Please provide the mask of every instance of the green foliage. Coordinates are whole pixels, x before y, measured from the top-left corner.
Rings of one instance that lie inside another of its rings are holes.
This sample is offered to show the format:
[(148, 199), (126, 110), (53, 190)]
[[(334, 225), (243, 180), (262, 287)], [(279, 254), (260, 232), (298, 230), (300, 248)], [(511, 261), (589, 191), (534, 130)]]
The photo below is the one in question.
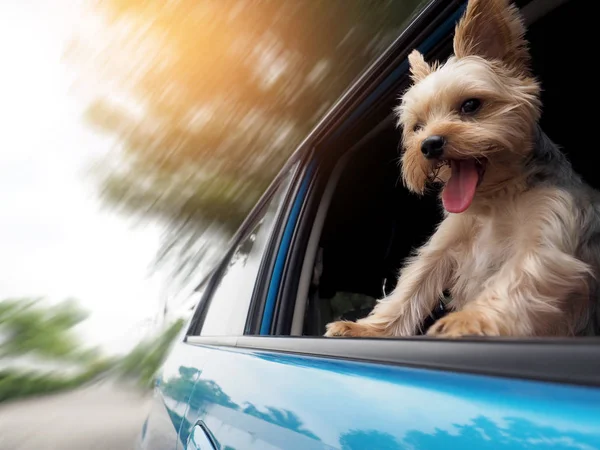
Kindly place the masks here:
[(54, 392), (70, 388), (76, 386), (75, 381), (61, 376), (9, 370), (0, 371), (0, 402), (8, 401), (13, 399)]
[(74, 300), (68, 300), (56, 305), (45, 305), (38, 299), (21, 298), (23, 299), (8, 299), (0, 302), (0, 357), (15, 356), (20, 356), (32, 353), (39, 357), (58, 359), (64, 358), (72, 360), (91, 359), (94, 355), (92, 350), (82, 350), (72, 329), (86, 318), (87, 314), (80, 309)]
[(117, 138), (121, 145), (118, 154), (110, 156), (110, 163), (98, 171), (107, 203), (140, 217), (158, 219), (167, 224), (169, 229), (159, 259), (177, 258), (181, 274), (197, 265), (207, 253), (207, 247), (198, 243), (217, 237), (227, 238), (246, 215), (290, 154), (327, 110), (397, 34), (422, 1), (343, 0), (180, 0), (175, 2), (139, 0), (107, 0), (97, 4), (96, 14), (105, 20), (105, 34), (94, 37), (104, 43), (76, 38), (68, 54), (71, 61), (88, 68), (95, 78), (110, 82), (109, 96), (100, 92), (87, 111), (86, 118), (97, 129)]
[(183, 321), (179, 320), (170, 325), (157, 337), (140, 343), (130, 353), (120, 357), (103, 357), (97, 349), (85, 348), (73, 332), (73, 328), (87, 317), (73, 299), (54, 305), (44, 303), (39, 299), (22, 298), (0, 301), (0, 363), (24, 356), (30, 355), (37, 361), (47, 361), (58, 367), (80, 368), (71, 376), (64, 370), (51, 373), (22, 369), (10, 366), (0, 369), (0, 402), (33, 395), (40, 395), (75, 388), (103, 377), (112, 377), (133, 380), (145, 387), (149, 386), (167, 354), (174, 339), (183, 326)]
[[(80, 308), (75, 300), (70, 299), (57, 304), (50, 304), (36, 298), (14, 298), (0, 301), (0, 363), (8, 361), (8, 365), (0, 370), (0, 402), (28, 396), (46, 394), (76, 387), (93, 380), (110, 369), (113, 363), (110, 359), (102, 359), (97, 349), (84, 347), (72, 329), (86, 319), (87, 314)], [(65, 371), (50, 373), (37, 371), (32, 369), (27, 370), (9, 365), (24, 356), (32, 356), (32, 361), (52, 363), (59, 368), (63, 366), (71, 368), (78, 365), (83, 369), (72, 375), (68, 375)]]

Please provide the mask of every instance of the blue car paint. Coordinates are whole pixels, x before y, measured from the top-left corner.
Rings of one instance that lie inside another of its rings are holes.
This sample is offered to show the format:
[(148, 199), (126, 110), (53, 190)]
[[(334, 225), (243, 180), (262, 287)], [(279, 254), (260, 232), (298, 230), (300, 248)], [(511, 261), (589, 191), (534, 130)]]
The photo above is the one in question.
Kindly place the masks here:
[[(164, 450), (176, 448), (179, 432), (183, 425), (189, 421), (187, 414), (190, 402), (190, 397), (196, 384), (196, 374), (203, 366), (202, 362), (198, 357), (196, 349), (183, 343), (181, 337), (172, 348), (158, 375), (154, 390), (154, 394), (144, 433), (140, 437), (141, 448), (145, 450)], [(195, 369), (189, 369), (189, 361), (194, 361)]]
[[(428, 370), (224, 347), (195, 346), (194, 358), (187, 362), (192, 368), (205, 361), (203, 370), (198, 372), (199, 389), (191, 396), (189, 417), (204, 422), (222, 449), (268, 450), (273, 449), (299, 450), (322, 449), (499, 449), (600, 449), (600, 390), (592, 388)], [(180, 448), (184, 448), (191, 428), (181, 429)]]
[(314, 168), (314, 163), (311, 163), (305, 173), (302, 183), (296, 196), (285, 228), (276, 259), (275, 264), (270, 282), (261, 323), (260, 332), (261, 335), (269, 335), (278, 291), (288, 251), (295, 228), (298, 217), (304, 201)]

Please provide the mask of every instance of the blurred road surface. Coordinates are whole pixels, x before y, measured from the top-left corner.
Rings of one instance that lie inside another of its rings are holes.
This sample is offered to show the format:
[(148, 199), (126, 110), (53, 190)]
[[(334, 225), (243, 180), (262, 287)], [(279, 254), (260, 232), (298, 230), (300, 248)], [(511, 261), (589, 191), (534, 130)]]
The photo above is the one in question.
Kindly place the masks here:
[(132, 450), (150, 406), (150, 392), (143, 393), (133, 388), (121, 387), (106, 383), (66, 393), (0, 405), (0, 450)]

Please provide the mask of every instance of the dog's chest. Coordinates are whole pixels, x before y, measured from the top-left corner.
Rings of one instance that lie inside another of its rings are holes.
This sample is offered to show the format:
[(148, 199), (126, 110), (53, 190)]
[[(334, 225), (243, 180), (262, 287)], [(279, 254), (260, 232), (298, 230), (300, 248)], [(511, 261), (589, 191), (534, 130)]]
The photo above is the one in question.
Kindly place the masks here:
[(500, 269), (513, 252), (515, 240), (512, 235), (511, 223), (486, 218), (479, 221), (470, 241), (458, 247), (454, 255), (455, 263), (454, 284), (451, 289), (453, 297), (457, 303), (470, 301), (476, 298), (481, 292), (486, 281)]

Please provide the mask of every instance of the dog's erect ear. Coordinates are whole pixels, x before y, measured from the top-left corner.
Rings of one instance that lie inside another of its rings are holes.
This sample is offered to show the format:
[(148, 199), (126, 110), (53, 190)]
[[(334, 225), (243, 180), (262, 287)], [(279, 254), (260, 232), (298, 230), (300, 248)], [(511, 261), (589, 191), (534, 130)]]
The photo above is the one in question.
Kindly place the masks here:
[(410, 68), (411, 77), (414, 82), (417, 82), (423, 79), (431, 73), (432, 69), (430, 65), (426, 62), (422, 54), (418, 50), (413, 50), (408, 56), (408, 60)]
[(529, 59), (527, 44), (524, 38), (525, 27), (518, 9), (508, 0), (469, 0), (466, 11), (456, 27), (454, 42), (454, 53), (459, 58), (474, 55), (493, 60), (500, 60), (512, 67), (527, 70)]

